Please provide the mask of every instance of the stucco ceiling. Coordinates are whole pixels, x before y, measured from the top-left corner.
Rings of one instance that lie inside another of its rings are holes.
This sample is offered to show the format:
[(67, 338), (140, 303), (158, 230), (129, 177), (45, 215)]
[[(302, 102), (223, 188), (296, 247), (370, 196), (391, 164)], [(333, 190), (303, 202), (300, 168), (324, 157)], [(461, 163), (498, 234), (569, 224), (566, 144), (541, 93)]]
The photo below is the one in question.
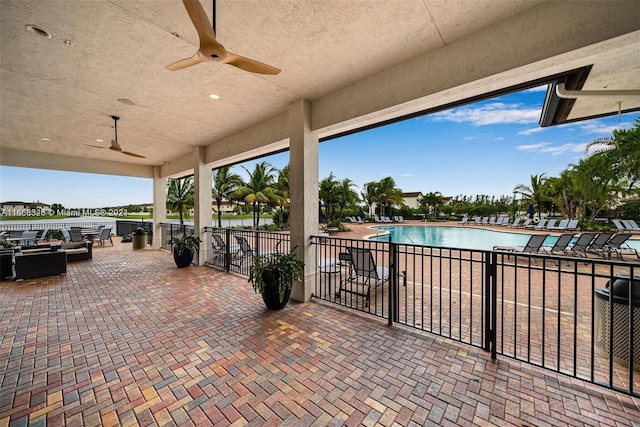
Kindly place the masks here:
[[(0, 71), (1, 119), (0, 147), (7, 152), (35, 152), (75, 159), (80, 164), (93, 159), (142, 165), (161, 165), (190, 154), (195, 146), (209, 146), (287, 111), (288, 106), (300, 98), (321, 104), (323, 99), (431, 52), (438, 52), (457, 43), (472, 43), (475, 36), (494, 26), (505, 24), (523, 14), (540, 15), (541, 1), (452, 0), (362, 1), (287, 1), (217, 1), (217, 38), (228, 50), (279, 67), (283, 72), (275, 76), (252, 74), (224, 64), (203, 63), (180, 71), (167, 71), (166, 65), (194, 54), (199, 39), (180, 0), (2, 0), (0, 17), (1, 63)], [(624, 50), (612, 51), (593, 67), (592, 79), (584, 88), (607, 85), (609, 89), (640, 89), (638, 43), (626, 43)], [(84, 144), (108, 146), (113, 136), (112, 114), (119, 116), (118, 139), (124, 149), (145, 155), (144, 160)], [(565, 71), (558, 60), (539, 72), (539, 76)], [(25, 29), (31, 23), (49, 32), (53, 37), (47, 39)], [(473, 74), (473, 63), (462, 70), (453, 68), (447, 72)], [(575, 114), (594, 115), (587, 103), (579, 103), (585, 110)], [(211, 0), (201, 1), (210, 17), (212, 12)], [(211, 92), (221, 96), (217, 101), (208, 98)], [(133, 101), (133, 106), (117, 101), (122, 98)], [(465, 97), (462, 93), (441, 101)]]

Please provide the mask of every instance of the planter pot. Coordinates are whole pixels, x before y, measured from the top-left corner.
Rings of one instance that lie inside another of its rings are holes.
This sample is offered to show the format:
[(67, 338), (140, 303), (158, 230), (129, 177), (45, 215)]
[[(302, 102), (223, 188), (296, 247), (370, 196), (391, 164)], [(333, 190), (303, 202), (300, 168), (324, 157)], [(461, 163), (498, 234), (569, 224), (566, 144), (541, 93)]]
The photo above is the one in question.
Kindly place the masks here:
[(193, 260), (194, 254), (195, 253), (188, 250), (186, 250), (180, 255), (178, 254), (178, 250), (174, 248), (173, 254), (174, 260), (178, 268), (182, 268), (189, 267)]
[(268, 271), (263, 271), (262, 276), (265, 283), (265, 288), (262, 297), (266, 307), (271, 310), (279, 310), (284, 308), (287, 304), (289, 300), (291, 292), (291, 286), (286, 290), (282, 302), (280, 300), (279, 290), (277, 286), (277, 273), (273, 273)]

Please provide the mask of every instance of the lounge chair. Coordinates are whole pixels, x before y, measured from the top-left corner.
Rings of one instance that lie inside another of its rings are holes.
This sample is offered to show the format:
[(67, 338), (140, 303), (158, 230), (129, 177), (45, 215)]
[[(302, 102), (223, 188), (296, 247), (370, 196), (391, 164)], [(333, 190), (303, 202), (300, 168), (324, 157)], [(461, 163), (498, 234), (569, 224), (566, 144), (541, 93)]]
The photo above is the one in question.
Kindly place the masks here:
[(45, 242), (49, 241), (49, 238), (47, 236), (49, 230), (46, 226), (42, 232), (41, 236), (36, 238), (36, 244), (38, 244), (40, 242)]
[(461, 221), (458, 222), (459, 225), (466, 225), (468, 222), (468, 217), (464, 216), (461, 220)]
[(612, 254), (616, 254), (622, 260), (622, 252), (627, 251), (635, 254), (638, 259), (640, 259), (640, 255), (636, 249), (630, 246), (626, 242), (631, 236), (627, 233), (617, 233), (612, 236), (606, 244), (610, 249)]
[[(548, 227), (554, 227), (556, 222), (556, 219), (549, 219), (547, 223), (545, 224), (540, 224), (540, 223), (533, 229), (540, 230), (545, 230), (550, 228)], [(543, 221), (541, 220), (540, 222), (542, 223)]]
[(374, 220), (376, 223), (380, 223), (383, 222), (378, 215), (376, 215), (374, 216)]
[(564, 253), (573, 238), (575, 234), (573, 233), (565, 233), (558, 237), (556, 241), (553, 246), (544, 246), (546, 245), (541, 246), (540, 250), (546, 253), (556, 253), (560, 252)]
[(487, 225), (491, 226), (496, 225), (496, 219), (495, 217), (491, 217), (489, 220), (488, 224)]
[(61, 230), (63, 237), (63, 242), (71, 242), (71, 237), (68, 229), (67, 229), (63, 227)]
[(614, 233), (610, 232), (601, 232), (594, 238), (585, 251), (587, 253), (593, 253), (599, 256), (606, 257), (606, 247), (607, 243)]
[(513, 228), (518, 228), (520, 223), (520, 218), (516, 218), (512, 224), (506, 224), (509, 226)]
[(474, 222), (468, 224), (473, 225), (481, 225), (481, 218), (479, 217), (475, 217), (474, 220)]
[(621, 232), (625, 232), (629, 231), (622, 223), (621, 221), (617, 219), (613, 219), (612, 221), (615, 226), (616, 226), (617, 230)]
[(361, 224), (365, 223), (364, 222), (360, 216), (358, 216), (356, 217), (357, 223)]
[(589, 246), (595, 237), (596, 237), (597, 233), (591, 232), (587, 232), (581, 234), (576, 241), (567, 248), (565, 252), (569, 252), (575, 255), (580, 255), (586, 257), (586, 251)]
[(401, 215), (396, 218), (398, 218), (398, 222), (402, 223), (406, 222), (405, 221), (402, 215)]
[(526, 245), (522, 246), (509, 247), (503, 246), (494, 246), (493, 250), (499, 250), (511, 252), (528, 253), (537, 253), (542, 246), (544, 241), (548, 236), (548, 234), (533, 234), (530, 238)]
[[(213, 258), (217, 258), (217, 257), (226, 255), (227, 251), (227, 246), (225, 242), (219, 234), (214, 233), (212, 234), (213, 240), (212, 244), (213, 254)], [(240, 245), (229, 245), (229, 254), (233, 254), (237, 253), (240, 248)]]
[(500, 222), (497, 224), (501, 226), (507, 226), (511, 224), (509, 222), (510, 220), (508, 216), (504, 217), (502, 217)]
[(281, 241), (276, 242), (275, 250), (261, 250), (257, 253), (252, 249), (247, 240), (244, 236), (234, 236), (239, 244), (238, 250), (234, 253), (234, 259), (240, 261), (241, 265), (245, 259), (254, 257), (257, 255), (261, 256), (268, 255), (278, 252), (278, 247)]
[(640, 233), (640, 226), (633, 220), (622, 220), (622, 222), (625, 226), (628, 232), (635, 233)]
[(578, 229), (578, 225), (579, 221), (574, 219), (569, 221), (566, 228), (567, 231), (577, 231)]
[(547, 219), (540, 219), (538, 223), (536, 224), (532, 224), (524, 226), (525, 229), (540, 229), (545, 227)]
[(347, 253), (340, 254), (340, 259), (347, 260), (350, 262), (350, 271), (346, 279), (341, 281), (338, 293), (336, 296), (342, 292), (348, 293), (365, 297), (365, 306), (370, 304), (371, 290), (381, 285), (389, 280), (389, 269), (384, 267), (377, 267), (371, 250), (360, 248), (347, 248)]
[(489, 225), (489, 217), (483, 217), (482, 220), (481, 225), (485, 226), (488, 225)]
[(549, 225), (547, 225), (546, 229), (550, 231), (563, 231), (567, 228), (569, 221), (568, 219), (562, 219), (557, 226)]

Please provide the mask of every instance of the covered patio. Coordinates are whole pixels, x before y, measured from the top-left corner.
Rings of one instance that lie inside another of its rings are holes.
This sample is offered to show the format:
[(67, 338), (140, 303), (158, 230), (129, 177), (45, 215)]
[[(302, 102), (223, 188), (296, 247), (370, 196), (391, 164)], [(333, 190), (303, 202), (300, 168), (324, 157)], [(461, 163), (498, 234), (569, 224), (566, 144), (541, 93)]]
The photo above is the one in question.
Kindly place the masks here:
[(0, 304), (5, 313), (0, 319), (0, 426), (39, 425), (367, 425), (629, 425), (640, 420), (637, 399), (517, 361), (504, 359), (491, 360), (489, 352), (396, 325), (389, 327), (383, 320), (345, 310), (314, 299), (306, 303), (292, 303), (282, 312), (269, 312), (244, 278), (203, 266), (176, 270), (169, 252), (131, 249), (130, 244), (117, 243), (96, 249), (93, 261), (70, 263), (67, 275), (13, 282), (3, 282)]

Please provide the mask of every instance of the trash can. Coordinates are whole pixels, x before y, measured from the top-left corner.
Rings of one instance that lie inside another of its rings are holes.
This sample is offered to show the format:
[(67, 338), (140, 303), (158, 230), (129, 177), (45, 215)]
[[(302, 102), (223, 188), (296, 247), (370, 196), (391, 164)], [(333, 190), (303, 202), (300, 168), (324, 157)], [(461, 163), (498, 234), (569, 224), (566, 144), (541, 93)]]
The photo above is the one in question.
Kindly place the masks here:
[[(629, 285), (632, 285), (632, 300), (631, 304), (633, 319), (633, 365), (635, 370), (640, 369), (640, 277), (634, 277), (632, 281), (628, 275), (619, 275), (614, 279), (612, 284), (607, 283), (605, 288), (595, 289), (595, 300), (594, 339), (597, 353), (606, 357), (613, 357), (613, 360), (625, 366), (629, 366), (630, 359), (629, 354)], [(613, 309), (611, 312), (611, 303), (613, 303)], [(610, 292), (612, 293), (610, 301)]]
[(132, 249), (135, 250), (144, 249), (147, 245), (147, 233), (142, 227), (138, 227), (132, 234)]

